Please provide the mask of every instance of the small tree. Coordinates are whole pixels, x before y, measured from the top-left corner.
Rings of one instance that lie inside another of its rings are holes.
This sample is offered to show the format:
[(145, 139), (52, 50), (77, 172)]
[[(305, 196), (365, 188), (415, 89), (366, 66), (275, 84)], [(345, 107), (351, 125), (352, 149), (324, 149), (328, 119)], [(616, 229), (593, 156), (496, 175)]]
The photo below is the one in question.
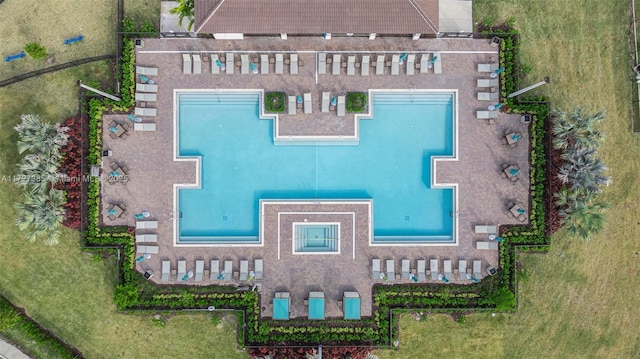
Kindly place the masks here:
[(190, 31), (193, 26), (194, 22), (194, 0), (179, 0), (178, 3), (179, 3), (177, 7), (170, 10), (170, 14), (179, 14), (179, 26), (182, 27), (183, 21), (185, 17), (190, 20), (186, 30)]
[(46, 48), (38, 43), (29, 43), (25, 45), (24, 51), (30, 56), (35, 59), (42, 59), (47, 57), (47, 55)]

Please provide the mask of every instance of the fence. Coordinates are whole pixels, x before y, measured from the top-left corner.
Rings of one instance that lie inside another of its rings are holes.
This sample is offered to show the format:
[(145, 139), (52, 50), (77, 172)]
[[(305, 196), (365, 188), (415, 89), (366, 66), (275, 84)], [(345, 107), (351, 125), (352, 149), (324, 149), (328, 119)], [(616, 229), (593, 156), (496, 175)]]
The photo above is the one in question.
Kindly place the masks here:
[(61, 70), (80, 65), (88, 63), (102, 60), (111, 59), (115, 57), (115, 55), (111, 54), (109, 55), (104, 55), (81, 59), (62, 64), (57, 65), (27, 73), (23, 74), (1, 81), (0, 82), (0, 87), (8, 86), (9, 85), (21, 81), (44, 74)]

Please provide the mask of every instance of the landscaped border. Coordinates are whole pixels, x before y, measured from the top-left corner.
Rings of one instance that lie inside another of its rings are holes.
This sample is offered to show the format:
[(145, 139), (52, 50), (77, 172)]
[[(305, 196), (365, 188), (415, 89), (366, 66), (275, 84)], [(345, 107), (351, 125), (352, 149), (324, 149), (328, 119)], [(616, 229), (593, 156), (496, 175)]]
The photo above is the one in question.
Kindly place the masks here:
[[(549, 242), (546, 234), (544, 201), (546, 177), (545, 166), (546, 160), (544, 123), (549, 114), (548, 102), (527, 103), (516, 98), (509, 99), (505, 96), (517, 89), (519, 34), (511, 28), (498, 32), (476, 35), (482, 38), (501, 37), (500, 62), (505, 69), (501, 76), (501, 95), (506, 112), (533, 114), (530, 131), (531, 135), (531, 195), (530, 226), (503, 226), (500, 233), (504, 239), (500, 247), (500, 272), (474, 285), (450, 285), (414, 284), (373, 287), (374, 316), (357, 322), (341, 320), (313, 321), (298, 319), (283, 322), (259, 318), (260, 308), (259, 294), (251, 291), (241, 292), (229, 286), (157, 286), (146, 280), (135, 269), (135, 260), (133, 230), (127, 227), (100, 227), (100, 181), (91, 181), (88, 186), (88, 223), (83, 240), (88, 249), (123, 247), (120, 271), (120, 280), (116, 290), (115, 303), (120, 311), (202, 309), (210, 307), (239, 310), (244, 314), (239, 317), (239, 342), (246, 347), (283, 346), (305, 346), (321, 344), (328, 346), (350, 346), (357, 345), (391, 347), (397, 332), (397, 323), (393, 313), (409, 309), (452, 312), (484, 310), (514, 310), (514, 295), (516, 290), (515, 263), (516, 250), (525, 250), (529, 248), (545, 251)], [(121, 65), (122, 101), (115, 103), (110, 100), (91, 100), (89, 104), (89, 123), (90, 145), (87, 161), (89, 165), (98, 165), (101, 158), (101, 122), (104, 111), (127, 111), (133, 106), (134, 68), (135, 63), (133, 41), (125, 37)]]

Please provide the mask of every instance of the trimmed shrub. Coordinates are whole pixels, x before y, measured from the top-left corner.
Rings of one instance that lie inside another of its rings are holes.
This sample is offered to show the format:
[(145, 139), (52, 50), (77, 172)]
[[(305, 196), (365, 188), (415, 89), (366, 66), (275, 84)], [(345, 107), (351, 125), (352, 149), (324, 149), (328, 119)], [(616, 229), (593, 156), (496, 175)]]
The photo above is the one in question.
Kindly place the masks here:
[(265, 106), (266, 112), (281, 113), (285, 111), (285, 97), (286, 97), (284, 92), (267, 92), (265, 96)]
[(35, 59), (42, 59), (48, 56), (45, 47), (37, 43), (29, 43), (25, 45), (24, 51), (30, 56)]
[(346, 98), (346, 108), (348, 112), (356, 113), (365, 112), (367, 107), (367, 94), (362, 92), (350, 92), (352, 93), (347, 93)]

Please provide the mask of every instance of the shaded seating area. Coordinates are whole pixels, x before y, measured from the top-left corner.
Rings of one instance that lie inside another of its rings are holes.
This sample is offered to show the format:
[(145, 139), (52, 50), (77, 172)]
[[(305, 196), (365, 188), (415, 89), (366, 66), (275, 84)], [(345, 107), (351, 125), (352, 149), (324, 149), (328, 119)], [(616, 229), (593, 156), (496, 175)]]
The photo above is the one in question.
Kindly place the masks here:
[(523, 203), (519, 202), (514, 204), (510, 204), (509, 208), (509, 212), (507, 213), (508, 217), (512, 218), (516, 218), (521, 222), (523, 222), (527, 220), (527, 214), (526, 216), (527, 211), (526, 208)]
[(308, 306), (308, 319), (313, 320), (325, 320), (325, 299), (324, 292), (313, 291), (309, 293), (309, 297), (306, 303)]
[(274, 296), (273, 303), (273, 320), (288, 320), (290, 317), (290, 292), (276, 292)]
[(342, 303), (342, 308), (344, 315), (344, 319), (349, 320), (357, 320), (361, 319), (361, 302), (360, 297), (358, 292), (346, 291), (343, 296)]

